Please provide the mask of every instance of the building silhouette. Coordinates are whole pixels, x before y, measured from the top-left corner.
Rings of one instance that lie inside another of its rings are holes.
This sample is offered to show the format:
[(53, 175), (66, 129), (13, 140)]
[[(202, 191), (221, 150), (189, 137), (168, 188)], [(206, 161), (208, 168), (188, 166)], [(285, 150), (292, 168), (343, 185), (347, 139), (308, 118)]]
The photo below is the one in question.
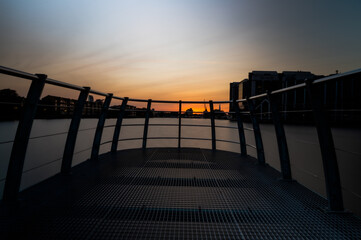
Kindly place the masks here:
[(59, 118), (62, 118), (72, 116), (74, 109), (76, 101), (72, 99), (48, 95), (48, 96), (45, 97), (41, 99), (39, 106), (40, 114), (42, 117), (49, 118), (56, 116)]
[[(355, 79), (355, 77), (342, 77), (337, 80), (318, 85), (319, 94), (323, 102), (324, 109), (328, 112), (328, 116), (332, 123), (337, 124), (353, 123), (357, 124), (361, 119), (359, 110), (357, 111), (361, 104), (360, 98), (356, 98), (356, 94), (361, 91), (361, 79)], [(230, 101), (234, 96), (238, 99), (242, 99), (282, 88), (290, 87), (299, 84), (304, 83), (306, 79), (316, 80), (325, 76), (318, 75), (305, 71), (284, 71), (280, 74), (275, 71), (253, 71), (248, 74), (248, 78), (238, 82), (234, 82), (230, 84)], [(309, 123), (313, 121), (313, 117), (308, 96), (305, 88), (300, 88), (280, 94), (280, 109), (283, 120), (289, 123)], [(256, 106), (256, 113), (260, 120), (266, 121), (271, 119), (270, 114), (270, 104), (267, 98), (263, 98), (263, 100), (255, 100)], [(238, 103), (241, 110), (247, 110), (247, 104)], [(230, 103), (230, 112), (234, 111), (234, 106)]]
[(185, 116), (187, 116), (188, 117), (193, 115), (193, 109), (191, 108), (187, 109), (185, 112)]
[[(73, 114), (76, 104), (76, 100), (72, 99), (55, 96), (47, 95), (46, 97), (42, 98), (39, 104), (38, 117), (43, 118), (70, 118)], [(87, 101), (85, 104), (82, 115), (84, 117), (95, 117), (99, 116), (103, 102), (102, 100), (97, 100), (95, 101)], [(90, 97), (89, 100), (93, 100)]]
[[(231, 84), (230, 82), (230, 87), (229, 100), (232, 101), (233, 101), (233, 99), (242, 99), (243, 94), (240, 90), (240, 88), (242, 92), (243, 88), (242, 85), (244, 84), (241, 82), (232, 82)], [(234, 102), (231, 102), (229, 106), (229, 112), (233, 112), (235, 111), (235, 107), (233, 103)]]
[[(73, 114), (77, 100), (57, 96), (47, 95), (40, 100), (37, 109), (36, 118), (71, 118)], [(20, 118), (22, 113), (25, 102), (25, 98), (19, 96), (15, 90), (9, 89), (2, 89), (0, 92), (0, 107), (1, 115), (0, 120), (16, 120)], [(95, 101), (91, 98), (88, 99), (92, 101), (87, 101), (84, 107), (82, 116), (86, 118), (98, 117), (100, 113), (103, 104), (103, 100), (97, 100)]]

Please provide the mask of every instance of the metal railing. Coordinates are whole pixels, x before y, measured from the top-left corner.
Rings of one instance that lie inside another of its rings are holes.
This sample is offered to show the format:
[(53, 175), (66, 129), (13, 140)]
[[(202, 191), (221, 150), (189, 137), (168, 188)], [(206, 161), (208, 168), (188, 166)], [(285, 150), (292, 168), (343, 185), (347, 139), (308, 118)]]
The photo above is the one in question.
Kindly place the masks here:
[[(90, 93), (100, 95), (105, 97), (100, 113), (91, 150), (90, 160), (94, 161), (98, 159), (100, 145), (111, 143), (111, 152), (116, 152), (119, 142), (123, 141), (142, 140), (142, 148), (147, 149), (147, 139), (171, 139), (178, 140), (178, 148), (181, 148), (181, 140), (202, 140), (211, 141), (212, 150), (217, 150), (216, 141), (239, 144), (242, 157), (247, 155), (247, 147), (255, 148), (257, 152), (257, 158), (260, 165), (265, 164), (265, 156), (260, 128), (256, 115), (254, 100), (258, 99), (267, 98), (271, 106), (271, 111), (277, 139), (282, 174), (283, 180), (291, 180), (292, 176), (286, 137), (277, 103), (277, 98), (280, 94), (297, 89), (305, 88), (309, 96), (315, 120), (324, 168), (327, 195), (329, 203), (329, 209), (333, 211), (343, 211), (343, 204), (339, 173), (334, 145), (331, 130), (322, 108), (322, 102), (314, 86), (329, 81), (356, 74), (361, 74), (361, 69), (313, 81), (307, 80), (301, 84), (250, 97), (245, 99), (226, 101), (177, 101), (136, 99), (114, 96), (110, 93), (105, 93), (93, 90), (88, 87), (83, 87), (51, 79), (43, 74), (32, 74), (0, 66), (0, 73), (30, 80), (32, 81), (27, 95), (23, 114), (18, 126), (13, 144), (9, 165), (6, 177), (3, 198), (3, 202), (12, 202), (17, 200), (27, 147), (30, 137), (30, 133), (40, 97), (46, 83), (48, 84), (79, 91), (79, 96), (74, 109), (68, 133), (55, 133), (58, 134), (67, 134), (67, 138), (62, 159), (61, 174), (69, 174), (71, 169), (77, 135), (79, 131), (80, 122), (87, 98)], [(210, 108), (210, 125), (182, 124), (182, 104), (208, 104)], [(178, 104), (178, 124), (149, 124), (152, 103)], [(233, 114), (237, 122), (237, 127), (221, 126), (215, 126), (215, 112), (212, 104), (231, 104), (235, 107)], [(145, 124), (122, 124), (125, 115), (128, 102), (143, 102), (148, 104), (145, 112)], [(148, 137), (148, 126), (167, 126), (178, 127), (178, 137)], [(191, 127), (211, 127), (211, 138), (198, 138), (182, 137), (181, 132), (182, 126)], [(121, 127), (144, 125), (143, 138), (135, 138), (119, 139)], [(123, 100), (120, 109), (113, 109), (118, 112), (115, 125), (104, 126), (108, 110), (112, 99)], [(216, 127), (221, 128), (228, 128), (238, 130), (239, 142), (216, 138)], [(113, 140), (101, 143), (102, 132), (105, 127), (114, 127)], [(255, 146), (246, 143), (244, 130), (254, 131)], [(243, 127), (242, 113), (250, 115), (252, 128)], [(238, 103), (248, 104), (249, 111), (241, 113)], [(238, 96), (235, 92), (232, 96)]]

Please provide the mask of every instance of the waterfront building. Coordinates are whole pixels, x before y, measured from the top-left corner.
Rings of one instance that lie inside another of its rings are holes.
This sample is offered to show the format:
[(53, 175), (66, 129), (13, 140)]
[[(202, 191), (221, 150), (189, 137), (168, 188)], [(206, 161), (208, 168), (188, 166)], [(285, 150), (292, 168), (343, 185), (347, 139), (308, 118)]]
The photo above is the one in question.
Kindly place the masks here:
[[(253, 71), (248, 75), (249, 87), (250, 92), (249, 96), (253, 96), (280, 88), (279, 74), (275, 71)], [(270, 104), (267, 98), (264, 98), (258, 105), (261, 115), (260, 114), (261, 121), (263, 118), (270, 119), (272, 119), (271, 118), (270, 114), (267, 114), (271, 111), (270, 106)]]
[[(302, 88), (282, 94), (282, 103), (283, 119), (286, 120), (290, 117), (287, 111), (295, 111), (309, 109), (309, 99), (305, 88)], [(310, 72), (300, 71), (283, 71), (280, 75), (280, 80), (283, 88), (293, 86), (299, 84), (304, 83), (306, 79), (315, 79), (320, 77), (315, 75)], [(295, 116), (292, 118), (297, 118), (301, 117), (303, 119), (309, 118), (312, 116), (307, 116), (303, 113), (301, 114), (290, 114)]]
[(190, 108), (186, 110), (185, 115), (185, 116), (189, 117), (193, 115), (193, 110), (194, 109)]
[[(333, 123), (342, 124), (346, 122), (351, 123), (356, 123), (361, 117), (359, 112), (355, 110), (361, 104), (360, 100), (355, 98), (357, 92), (361, 90), (360, 82), (352, 77), (344, 77), (344, 79), (328, 82), (322, 86), (322, 89), (318, 90), (320, 98), (322, 99), (324, 108), (328, 113), (329, 118)], [(230, 83), (230, 101), (234, 96), (238, 99), (242, 99), (271, 91), (277, 89), (284, 88), (304, 83), (306, 79), (316, 80), (325, 76), (317, 75), (307, 71), (284, 71), (280, 74), (275, 71), (253, 71), (248, 74), (249, 78), (238, 82)], [(284, 121), (292, 123), (307, 123), (312, 121), (313, 117), (310, 111), (310, 105), (305, 87), (304, 88), (282, 93), (280, 110)], [(270, 107), (268, 99), (266, 98), (260, 101), (256, 101), (256, 112), (259, 116), (261, 120), (265, 120), (270, 119)], [(247, 107), (240, 103), (239, 105), (241, 110), (247, 110)], [(233, 104), (230, 104), (230, 112), (234, 111)]]
[[(231, 84), (230, 82), (230, 87), (229, 100), (232, 101), (234, 100), (232, 99), (240, 99), (243, 97), (239, 95), (239, 90), (241, 89), (243, 90), (241, 86), (240, 88), (240, 83), (238, 82), (232, 82)], [(231, 102), (229, 106), (229, 112), (233, 112), (235, 111), (233, 103)]]
[[(71, 117), (73, 113), (76, 104), (76, 100), (72, 99), (55, 96), (48, 95), (41, 99), (39, 107), (39, 117), (46, 118), (64, 118)], [(102, 100), (97, 100), (95, 101), (86, 101), (83, 111), (83, 117), (94, 117), (100, 115), (101, 109), (103, 102)]]
[(40, 110), (40, 115), (45, 118), (57, 116), (55, 117), (63, 117), (72, 116), (76, 101), (72, 99), (54, 96), (48, 95), (47, 96), (41, 99), (39, 108)]

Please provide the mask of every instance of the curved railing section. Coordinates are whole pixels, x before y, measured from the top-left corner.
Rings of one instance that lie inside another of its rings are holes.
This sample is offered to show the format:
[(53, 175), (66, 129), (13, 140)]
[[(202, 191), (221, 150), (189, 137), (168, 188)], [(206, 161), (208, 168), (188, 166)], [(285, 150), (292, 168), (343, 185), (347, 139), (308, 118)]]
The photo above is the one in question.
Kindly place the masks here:
[[(239, 144), (241, 155), (247, 157), (247, 147), (255, 148), (257, 152), (257, 158), (260, 165), (265, 164), (265, 156), (260, 128), (256, 113), (255, 100), (266, 98), (269, 102), (276, 135), (282, 176), (284, 180), (292, 180), (292, 176), (286, 136), (281, 118), (278, 101), (281, 94), (298, 89), (305, 89), (308, 95), (315, 121), (322, 158), (326, 185), (327, 196), (329, 203), (329, 209), (333, 211), (343, 211), (343, 203), (339, 172), (331, 129), (323, 109), (319, 85), (335, 80), (354, 75), (361, 75), (361, 69), (316, 80), (307, 80), (303, 83), (293, 86), (273, 91), (244, 99), (234, 99), (230, 101), (173, 101), (145, 99), (134, 99), (126, 97), (120, 97), (94, 90), (89, 87), (83, 87), (59, 81), (49, 78), (43, 74), (32, 74), (0, 66), (0, 73), (7, 75), (30, 80), (32, 81), (27, 95), (23, 114), (19, 122), (11, 153), (5, 184), (3, 198), (4, 203), (16, 201), (19, 192), (25, 157), (33, 122), (40, 97), (46, 84), (79, 91), (79, 95), (72, 116), (69, 131), (55, 134), (67, 134), (61, 167), (61, 174), (69, 174), (71, 169), (75, 146), (78, 133), (87, 129), (78, 130), (87, 99), (90, 93), (106, 97), (101, 107), (92, 147), (90, 160), (94, 161), (98, 159), (100, 145), (111, 144), (110, 152), (116, 152), (120, 141), (142, 140), (142, 148), (147, 149), (147, 140), (162, 139), (172, 139), (178, 141), (178, 148), (182, 147), (181, 140), (202, 140), (211, 141), (212, 150), (217, 150), (216, 141)], [(178, 124), (149, 124), (152, 103), (179, 104)], [(210, 125), (182, 124), (182, 104), (208, 104), (210, 109)], [(122, 124), (127, 110), (126, 107), (129, 102), (142, 102), (147, 104), (144, 124)], [(233, 104), (235, 110), (227, 114), (232, 114), (237, 122), (237, 127), (215, 125), (215, 117), (214, 104)], [(178, 127), (178, 137), (148, 137), (148, 126), (167, 126)], [(193, 127), (207, 127), (211, 129), (211, 138), (200, 138), (182, 137), (182, 126)], [(143, 138), (135, 138), (119, 139), (120, 131), (123, 126), (144, 126)], [(112, 99), (122, 100), (122, 104), (117, 111), (116, 125), (104, 126), (106, 118)], [(216, 127), (233, 129), (238, 132), (239, 142), (222, 139), (216, 139)], [(114, 127), (113, 140), (101, 143), (103, 128)], [(255, 139), (255, 146), (246, 143), (245, 131), (253, 131)], [(242, 114), (248, 114), (251, 120), (252, 128), (244, 128)], [(240, 111), (239, 102), (248, 105), (248, 111)]]

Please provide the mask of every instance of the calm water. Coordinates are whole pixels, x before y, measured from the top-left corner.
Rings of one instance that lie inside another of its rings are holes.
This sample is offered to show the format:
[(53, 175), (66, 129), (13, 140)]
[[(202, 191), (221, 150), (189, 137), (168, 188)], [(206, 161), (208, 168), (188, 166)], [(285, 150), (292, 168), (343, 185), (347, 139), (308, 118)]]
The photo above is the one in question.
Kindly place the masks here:
[[(70, 119), (56, 119), (52, 120), (35, 120), (33, 126), (30, 138), (24, 166), (24, 171), (21, 188), (23, 189), (59, 172), (68, 129), (70, 124)], [(90, 156), (97, 119), (82, 119), (76, 144), (73, 165), (76, 165), (88, 159)], [(12, 143), (0, 144), (0, 186), (3, 186), (11, 151)], [(149, 126), (148, 137), (178, 137), (178, 127)], [(204, 127), (187, 127), (183, 126), (181, 133), (183, 137), (212, 138), (210, 128)], [(17, 125), (16, 121), (0, 123), (0, 142), (12, 141), (15, 136)], [(143, 138), (143, 126), (123, 126), (120, 135), (120, 139), (137, 138)], [(236, 129), (228, 129), (223, 128), (215, 130), (217, 138), (227, 140), (238, 141), (238, 135)], [(112, 141), (115, 119), (107, 119), (102, 137), (102, 142)], [(147, 147), (177, 147), (178, 142), (175, 138), (174, 140), (148, 140)], [(211, 148), (211, 141), (182, 140), (182, 147), (188, 147)], [(142, 148), (142, 140), (119, 141), (118, 149)], [(182, 124), (187, 124), (210, 125), (210, 119), (182, 119)], [(230, 151), (239, 152), (239, 145), (219, 142), (217, 148)], [(150, 124), (178, 124), (178, 119), (157, 119), (150, 119)], [(124, 119), (123, 124), (144, 124), (144, 119)], [(225, 120), (217, 120), (215, 125), (224, 126), (231, 126), (236, 127), (236, 123)], [(105, 153), (110, 151), (111, 143), (101, 146), (100, 153)], [(253, 134), (247, 133), (253, 141)]]
[[(35, 120), (31, 134), (25, 161), (21, 189), (28, 187), (60, 172), (61, 160), (70, 123), (70, 119), (57, 119), (53, 120)], [(285, 126), (285, 130), (289, 149), (293, 178), (321, 195), (325, 195), (324, 177), (321, 158), (316, 131), (314, 127), (306, 126)], [(346, 207), (353, 209), (361, 215), (361, 199), (361, 183), (361, 175), (359, 171), (361, 167), (361, 129), (333, 129), (333, 133), (338, 160)], [(12, 143), (3, 143), (14, 140), (18, 122), (0, 122), (0, 198), (1, 198), (11, 151)], [(75, 149), (73, 165), (76, 165), (90, 158), (90, 156), (97, 119), (82, 119)], [(272, 124), (262, 124), (261, 129), (267, 163), (276, 169), (280, 170), (276, 137)], [(148, 137), (178, 137), (178, 127), (149, 126)], [(206, 127), (188, 127), (182, 126), (182, 137), (211, 138), (211, 129)], [(143, 138), (143, 126), (123, 126), (120, 135), (120, 139), (135, 138)], [(236, 129), (216, 128), (216, 138), (238, 142), (238, 134)], [(103, 133), (102, 142), (111, 141), (114, 129), (115, 119), (107, 119)], [(174, 140), (148, 140), (147, 147), (177, 147), (178, 141)], [(211, 141), (182, 140), (181, 145), (185, 147), (211, 148)], [(143, 140), (135, 140), (131, 141), (120, 141), (117, 149), (141, 148)], [(239, 144), (217, 142), (217, 149), (230, 151), (239, 152)], [(178, 124), (178, 119), (166, 118), (150, 118), (150, 124)], [(210, 119), (182, 119), (182, 124), (210, 125)], [(216, 120), (216, 126), (229, 126), (236, 127), (237, 123), (226, 120)], [(245, 130), (246, 142), (255, 146), (253, 132)], [(144, 124), (144, 119), (125, 119), (122, 124)], [(110, 152), (111, 143), (101, 146), (100, 153)], [(256, 152), (252, 147), (247, 147), (248, 155), (256, 157)], [(252, 127), (246, 123), (245, 127)]]

